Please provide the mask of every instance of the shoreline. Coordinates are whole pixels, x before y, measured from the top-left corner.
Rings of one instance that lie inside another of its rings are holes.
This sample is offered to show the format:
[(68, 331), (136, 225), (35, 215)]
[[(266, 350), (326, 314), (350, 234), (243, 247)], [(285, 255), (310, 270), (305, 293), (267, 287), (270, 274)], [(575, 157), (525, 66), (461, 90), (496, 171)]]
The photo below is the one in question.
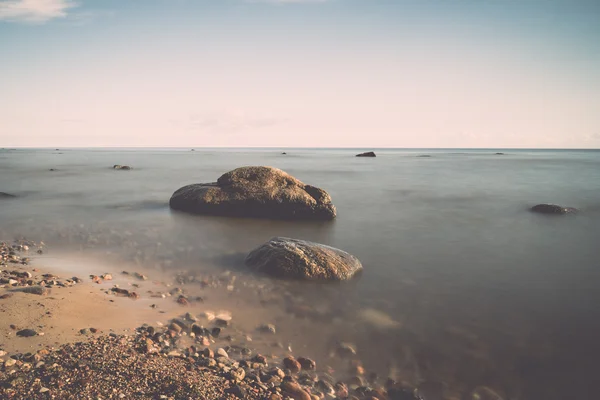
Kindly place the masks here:
[[(206, 292), (207, 302), (201, 297), (186, 294), (184, 278), (177, 276), (174, 283), (131, 271), (98, 271), (97, 275), (84, 273), (99, 269), (99, 265), (86, 265), (81, 271), (83, 276), (66, 278), (69, 264), (56, 257), (52, 263), (44, 255), (34, 256), (34, 266), (28, 254), (34, 254), (38, 244), (22, 240), (13, 246), (2, 244), (6, 263), (1, 266), (0, 307), (2, 317), (0, 325), (0, 398), (77, 398), (94, 395), (104, 398), (184, 398), (201, 394), (202, 398), (294, 399), (347, 398), (352, 394), (358, 399), (419, 399), (415, 388), (405, 384), (379, 378), (374, 373), (368, 374), (356, 356), (356, 351), (350, 344), (340, 344), (337, 349), (338, 364), (345, 364), (355, 375), (344, 383), (339, 379), (340, 371), (306, 357), (296, 356), (291, 347), (278, 341), (275, 325), (250, 317), (255, 326), (252, 330), (243, 317), (233, 321), (231, 312), (215, 307), (233, 297), (234, 275), (226, 271), (222, 276), (197, 278), (196, 284)], [(166, 369), (177, 372), (169, 377), (176, 383), (170, 393), (158, 380), (140, 392), (128, 392), (126, 383), (132, 379), (147, 379)], [(108, 367), (117, 353), (125, 353), (145, 370), (142, 376), (133, 377), (129, 374), (113, 375), (124, 363)], [(85, 380), (89, 371), (93, 371), (95, 380), (111, 379), (113, 383), (102, 389), (102, 385), (42, 383), (51, 374), (72, 380)], [(73, 366), (73, 360), (87, 358), (86, 370)], [(92, 350), (101, 348), (101, 352), (90, 357)], [(266, 352), (264, 357), (256, 350)], [(215, 311), (205, 311), (212, 306)]]

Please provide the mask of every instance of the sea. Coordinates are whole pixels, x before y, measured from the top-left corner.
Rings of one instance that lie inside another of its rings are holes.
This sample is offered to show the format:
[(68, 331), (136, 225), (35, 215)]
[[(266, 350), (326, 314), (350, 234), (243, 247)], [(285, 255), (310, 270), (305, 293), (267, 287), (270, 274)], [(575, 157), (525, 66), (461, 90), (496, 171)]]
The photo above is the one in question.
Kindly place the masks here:
[[(23, 238), (45, 241), (49, 253), (104, 257), (114, 263), (134, 263), (144, 269), (218, 274), (233, 270), (240, 282), (254, 280), (254, 274), (243, 266), (246, 253), (276, 235), (318, 242), (345, 250), (361, 260), (365, 271), (350, 282), (327, 284), (283, 281), (264, 277), (255, 277), (283, 290), (282, 298), (264, 302), (276, 317), (282, 342), (303, 350), (323, 364), (329, 361), (333, 346), (351, 342), (367, 371), (422, 387), (424, 399), (493, 399), (487, 388), (506, 400), (599, 399), (597, 380), (600, 358), (600, 150), (474, 149), (429, 149), (193, 148), (80, 148), (42, 149), (0, 149), (0, 191), (17, 197), (0, 199), (0, 240)], [(191, 183), (212, 182), (233, 168), (258, 165), (277, 167), (308, 184), (327, 190), (339, 213), (334, 221), (278, 221), (189, 215), (169, 210), (168, 201), (174, 190)], [(539, 202), (578, 208), (578, 214), (553, 216), (532, 213), (528, 209)], [(314, 310), (319, 318), (309, 319), (290, 312), (290, 304)], [(253, 314), (240, 300), (234, 313)], [(376, 158), (354, 157), (362, 151), (376, 151)], [(130, 171), (112, 169), (114, 164), (130, 165)]]

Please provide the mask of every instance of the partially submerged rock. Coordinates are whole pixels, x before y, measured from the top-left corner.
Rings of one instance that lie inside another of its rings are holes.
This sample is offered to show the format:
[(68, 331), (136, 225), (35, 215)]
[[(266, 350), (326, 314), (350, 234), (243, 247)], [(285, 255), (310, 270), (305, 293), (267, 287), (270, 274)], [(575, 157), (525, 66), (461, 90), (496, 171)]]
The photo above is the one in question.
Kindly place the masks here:
[(24, 330), (17, 331), (16, 334), (17, 336), (22, 337), (30, 337), (38, 335), (38, 332), (34, 331), (36, 330), (28, 329), (22, 329)]
[(376, 155), (375, 153), (371, 151), (372, 152), (367, 152), (361, 153), (356, 155), (356, 157), (376, 157)]
[(552, 214), (556, 215), (565, 214), (575, 213), (578, 211), (576, 208), (568, 207), (564, 207), (559, 205), (551, 204), (539, 204), (532, 207), (530, 211), (538, 213), (547, 214)]
[(113, 169), (120, 170), (131, 170), (132, 168), (132, 167), (125, 165), (115, 165), (114, 164)]
[(172, 196), (169, 203), (172, 209), (193, 213), (228, 216), (283, 219), (307, 219), (330, 220), (336, 217), (336, 210), (328, 193), (321, 189), (313, 186), (307, 185), (283, 171), (272, 167), (256, 166), (258, 167), (241, 167), (222, 175), (215, 183), (193, 184), (178, 189)]
[(17, 197), (15, 195), (4, 192), (0, 192), (0, 199), (4, 198), (9, 199), (9, 198), (13, 198)]
[(49, 289), (42, 286), (37, 285), (35, 286), (28, 286), (16, 289), (14, 291), (18, 291), (31, 294), (40, 295), (47, 295), (50, 291)]
[(362, 269), (362, 265), (358, 259), (348, 253), (338, 249), (317, 243), (301, 240), (282, 237), (275, 237), (250, 252), (245, 260), (246, 265), (256, 271), (263, 272), (276, 277), (297, 279), (316, 280), (344, 280), (349, 279)]

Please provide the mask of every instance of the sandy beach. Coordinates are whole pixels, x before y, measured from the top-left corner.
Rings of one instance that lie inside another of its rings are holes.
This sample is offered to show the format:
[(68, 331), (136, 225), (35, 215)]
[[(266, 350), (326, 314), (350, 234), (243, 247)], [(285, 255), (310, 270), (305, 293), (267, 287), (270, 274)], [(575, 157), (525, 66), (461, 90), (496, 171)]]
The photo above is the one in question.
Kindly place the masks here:
[[(46, 256), (44, 247), (30, 241), (20, 241), (12, 245), (4, 242), (0, 292), (0, 396), (7, 399), (56, 398), (224, 399), (228, 398), (275, 399), (363, 398), (368, 399), (419, 399), (416, 390), (408, 385), (368, 374), (356, 356), (356, 351), (350, 344), (340, 344), (331, 365), (346, 366), (339, 370), (328, 365), (318, 365), (313, 359), (296, 355), (290, 346), (278, 341), (276, 324), (260, 323), (269, 319), (268, 310), (234, 319), (230, 310), (234, 306), (233, 279), (228, 272), (219, 277), (198, 277), (197, 286), (202, 288), (204, 296), (189, 295), (181, 275), (170, 281), (167, 276), (155, 270), (152, 276), (127, 270), (105, 272), (97, 262)], [(95, 270), (99, 273), (74, 277), (66, 275), (73, 263), (86, 263), (78, 269), (83, 273)], [(348, 370), (354, 374), (346, 383), (337, 379), (343, 375), (348, 376)]]

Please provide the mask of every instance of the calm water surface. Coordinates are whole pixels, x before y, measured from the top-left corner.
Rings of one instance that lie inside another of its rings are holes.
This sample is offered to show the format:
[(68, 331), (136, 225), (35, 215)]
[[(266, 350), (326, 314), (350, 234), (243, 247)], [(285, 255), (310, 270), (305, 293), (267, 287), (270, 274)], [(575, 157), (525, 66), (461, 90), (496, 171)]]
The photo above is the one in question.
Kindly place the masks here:
[[(346, 250), (363, 261), (364, 273), (350, 283), (329, 285), (271, 282), (285, 288), (285, 300), (265, 305), (274, 309), (284, 339), (326, 361), (334, 340), (353, 342), (368, 369), (409, 382), (444, 388), (447, 396), (463, 397), (478, 385), (493, 387), (507, 399), (600, 399), (600, 394), (595, 385), (600, 338), (600, 151), (565, 151), (501, 150), (505, 155), (494, 155), (499, 150), (379, 150), (377, 158), (355, 158), (356, 150), (310, 150), (278, 149), (186, 150), (17, 149), (0, 151), (0, 191), (18, 195), (17, 199), (0, 199), (0, 232), (5, 240), (23, 236), (48, 243), (51, 249), (103, 251), (145, 267), (219, 272), (229, 268), (247, 280), (253, 278), (243, 267), (243, 255), (272, 236), (288, 236), (320, 242)], [(183, 215), (169, 211), (168, 201), (173, 191), (189, 183), (212, 182), (228, 170), (247, 165), (267, 165), (280, 168), (305, 182), (328, 190), (339, 212), (334, 222), (285, 222)], [(579, 215), (550, 217), (528, 213), (527, 208), (543, 201), (581, 208)], [(313, 307), (324, 317), (313, 320), (300, 318), (289, 309), (299, 306)], [(112, 164), (133, 165), (132, 171), (112, 171)]]

